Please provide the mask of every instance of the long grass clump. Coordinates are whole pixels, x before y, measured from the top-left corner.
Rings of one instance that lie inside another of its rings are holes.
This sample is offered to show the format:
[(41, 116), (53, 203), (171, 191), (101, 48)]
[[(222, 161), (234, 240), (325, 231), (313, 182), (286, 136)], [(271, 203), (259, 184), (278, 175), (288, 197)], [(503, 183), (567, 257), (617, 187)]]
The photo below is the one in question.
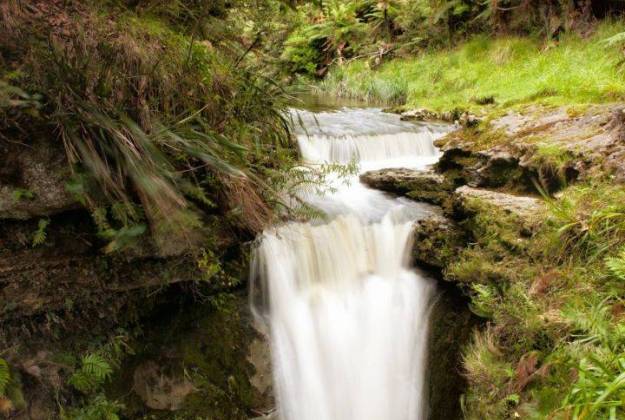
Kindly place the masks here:
[[(34, 0), (29, 2), (10, 1), (0, 8), (0, 137), (27, 145), (32, 139), (45, 137), (52, 147), (61, 146), (65, 150), (71, 170), (82, 185), (72, 188), (89, 207), (122, 203), (124, 208), (141, 207), (146, 222), (153, 228), (168, 224), (178, 229), (185, 224), (195, 226), (202, 203), (236, 196), (242, 188), (250, 192), (241, 221), (254, 220), (252, 230), (263, 228), (257, 214), (269, 215), (265, 203), (273, 193), (267, 181), (267, 171), (291, 157), (290, 135), (285, 115), (284, 92), (254, 69), (247, 67), (230, 32), (221, 33), (222, 49), (215, 48), (202, 29), (207, 19), (214, 20), (227, 9), (203, 11), (199, 4), (193, 9), (181, 7), (182, 3), (140, 2), (133, 6), (124, 2), (43, 2)], [(235, 201), (223, 203), (224, 211), (239, 204)]]

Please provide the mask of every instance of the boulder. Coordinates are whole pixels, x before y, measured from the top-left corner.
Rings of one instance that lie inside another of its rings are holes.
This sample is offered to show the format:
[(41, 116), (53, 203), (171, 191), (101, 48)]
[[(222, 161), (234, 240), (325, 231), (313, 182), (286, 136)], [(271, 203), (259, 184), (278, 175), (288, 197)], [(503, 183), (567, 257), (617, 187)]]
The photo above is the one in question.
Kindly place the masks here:
[(405, 195), (415, 200), (441, 205), (452, 190), (452, 186), (445, 177), (432, 171), (423, 171), (401, 168), (397, 169), (385, 169), (368, 172), (360, 176), (361, 181), (371, 187), (385, 191), (401, 195)]
[(153, 361), (149, 361), (135, 368), (133, 376), (133, 389), (140, 397), (146, 406), (152, 409), (159, 410), (176, 411), (181, 407), (187, 396), (196, 391), (192, 383), (183, 375), (172, 374), (166, 371), (165, 367), (158, 364)]

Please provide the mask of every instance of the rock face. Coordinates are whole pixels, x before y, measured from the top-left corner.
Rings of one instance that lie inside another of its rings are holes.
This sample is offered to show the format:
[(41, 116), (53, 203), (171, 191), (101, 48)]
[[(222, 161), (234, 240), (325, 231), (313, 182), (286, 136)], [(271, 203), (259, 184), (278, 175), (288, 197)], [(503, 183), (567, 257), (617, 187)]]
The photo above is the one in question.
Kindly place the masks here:
[(430, 203), (440, 205), (452, 190), (452, 186), (443, 176), (430, 171), (421, 171), (401, 168), (399, 169), (385, 169), (367, 172), (360, 176), (361, 181), (371, 187), (385, 191), (401, 195), (406, 195), (413, 199)]
[(625, 183), (625, 171), (621, 163), (625, 157), (625, 113), (621, 105), (597, 105), (579, 111), (565, 108), (547, 109), (536, 107), (526, 109), (523, 113), (511, 112), (503, 116), (453, 132), (435, 143), (444, 154), (436, 168), (459, 183), (477, 187), (492, 188), (506, 187), (525, 192), (535, 192), (537, 183), (548, 192), (554, 192), (572, 182), (599, 174), (612, 173), (616, 181)]
[(3, 163), (0, 167), (0, 219), (28, 219), (33, 217), (48, 216), (80, 207), (75, 198), (66, 190), (65, 185), (69, 178), (69, 167), (62, 147), (55, 147), (48, 142), (36, 142), (32, 145), (10, 144), (0, 144), (0, 153)]
[[(0, 418), (3, 402), (10, 405), (16, 419), (40, 419), (57, 418), (59, 405), (68, 405), (77, 394), (68, 381), (73, 367), (59, 364), (55, 357), (62, 353), (80, 358), (89, 343), (107, 339), (119, 327), (134, 331), (138, 325), (146, 336), (152, 333), (169, 337), (172, 332), (153, 323), (162, 311), (170, 312), (171, 318), (208, 306), (205, 302), (186, 301), (183, 312), (180, 299), (196, 294), (211, 298), (230, 289), (246, 276), (244, 253), (230, 224), (225, 223), (219, 214), (206, 214), (203, 227), (181, 238), (173, 235), (148, 235), (113, 253), (104, 252), (108, 242), (100, 236), (91, 214), (65, 188), (71, 176), (62, 146), (50, 141), (34, 142), (28, 145), (0, 142), (0, 322), (0, 358), (7, 361), (15, 378), (20, 378), (8, 398), (0, 397)], [(245, 419), (252, 409), (259, 408), (263, 413), (273, 407), (269, 353), (262, 335), (256, 333), (246, 312), (247, 300), (242, 298), (235, 304), (224, 305), (232, 312), (202, 314), (205, 318), (184, 321), (210, 332), (189, 334), (186, 346), (154, 345), (164, 353), (153, 352), (154, 358), (145, 358), (122, 370), (125, 392), (110, 398), (121, 400), (133, 394), (132, 406), (144, 410), (174, 411), (191, 410), (190, 418), (222, 418)], [(34, 242), (35, 232), (43, 236), (43, 241)], [(213, 405), (204, 406), (208, 394)], [(183, 330), (180, 325), (174, 325), (177, 334)], [(201, 356), (192, 352), (201, 348)], [(122, 386), (117, 383), (108, 392)], [(133, 348), (143, 355), (143, 349)]]
[(428, 357), (429, 385), (428, 389), (430, 414), (428, 418), (434, 420), (463, 419), (460, 396), (466, 392), (466, 381), (463, 376), (462, 361), (462, 349), (470, 342), (477, 321), (468, 308), (468, 302), (455, 290), (448, 288), (442, 290), (432, 309)]
[(181, 407), (186, 397), (192, 393), (197, 391), (193, 385), (186, 377), (167, 373), (164, 367), (152, 361), (148, 361), (135, 369), (133, 376), (133, 389), (141, 398), (147, 407), (158, 410), (176, 411)]
[[(134, 357), (122, 368), (120, 377), (114, 379), (116, 391), (129, 408), (128, 418), (148, 418), (163, 411), (173, 412), (167, 418), (198, 418), (248, 420), (248, 413), (270, 413), (275, 406), (272, 390), (270, 355), (269, 345), (265, 336), (258, 331), (248, 307), (248, 302), (245, 292), (222, 295), (218, 305), (183, 306), (181, 311), (157, 322), (156, 326), (142, 340), (142, 346)], [(269, 380), (258, 381), (259, 377)]]

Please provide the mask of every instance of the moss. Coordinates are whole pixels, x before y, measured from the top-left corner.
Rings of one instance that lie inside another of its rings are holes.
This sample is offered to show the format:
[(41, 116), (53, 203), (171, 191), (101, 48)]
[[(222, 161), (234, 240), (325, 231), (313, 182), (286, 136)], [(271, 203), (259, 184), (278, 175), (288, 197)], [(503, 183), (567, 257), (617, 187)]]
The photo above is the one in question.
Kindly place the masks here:
[(442, 218), (434, 218), (418, 221), (415, 229), (415, 235), (412, 253), (417, 262), (439, 269), (446, 267), (457, 258), (457, 255), (467, 242), (467, 239), (464, 232), (450, 220)]

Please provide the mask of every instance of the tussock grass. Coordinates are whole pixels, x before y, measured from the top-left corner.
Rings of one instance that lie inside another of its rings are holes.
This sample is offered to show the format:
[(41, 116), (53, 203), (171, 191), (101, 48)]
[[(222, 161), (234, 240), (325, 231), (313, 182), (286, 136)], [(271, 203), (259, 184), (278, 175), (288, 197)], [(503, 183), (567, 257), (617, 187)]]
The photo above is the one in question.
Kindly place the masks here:
[(492, 97), (496, 105), (507, 106), (536, 102), (552, 105), (569, 105), (617, 101), (625, 98), (625, 81), (618, 65), (623, 56), (618, 47), (609, 45), (603, 41), (625, 29), (623, 23), (603, 23), (589, 39), (582, 39), (576, 34), (567, 35), (558, 43), (545, 43), (537, 39), (513, 37), (491, 38), (484, 36), (478, 36), (452, 50), (425, 52), (414, 58), (396, 59), (373, 71), (365, 61), (355, 61), (341, 67), (335, 67), (329, 76), (315, 88), (321, 93), (390, 104), (405, 104), (441, 111), (457, 108), (475, 109)]
[[(27, 144), (33, 138), (44, 136), (54, 145), (62, 145), (76, 177), (73, 188), (90, 207), (120, 203), (127, 209), (138, 203), (154, 232), (158, 225), (168, 225), (178, 230), (198, 227), (197, 203), (216, 201), (209, 198), (225, 198), (221, 211), (237, 210), (242, 227), (258, 230), (267, 223), (272, 214), (265, 202), (273, 195), (268, 178), (268, 170), (292, 159), (289, 128), (284, 114), (286, 94), (275, 84), (241, 62), (237, 47), (217, 49), (202, 36), (201, 24), (226, 12), (224, 7), (203, 9), (202, 2), (181, 2), (141, 1), (132, 6), (122, 1), (98, 2), (58, 1), (46, 2), (34, 0), (26, 3), (9, 1), (0, 8), (0, 100), (0, 138)], [(242, 190), (254, 192), (244, 201), (236, 199)], [(223, 44), (234, 43), (221, 33)]]

